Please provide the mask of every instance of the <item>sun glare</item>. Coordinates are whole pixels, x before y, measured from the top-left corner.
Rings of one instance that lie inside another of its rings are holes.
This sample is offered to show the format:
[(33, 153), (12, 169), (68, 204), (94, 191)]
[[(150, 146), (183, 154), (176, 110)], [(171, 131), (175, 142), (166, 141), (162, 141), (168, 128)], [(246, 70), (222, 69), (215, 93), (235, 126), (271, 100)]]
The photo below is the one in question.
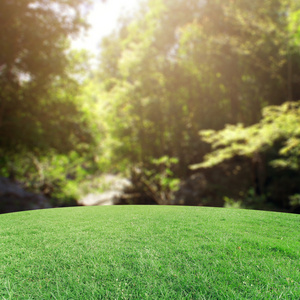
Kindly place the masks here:
[(88, 21), (91, 26), (87, 33), (83, 34), (77, 39), (73, 43), (74, 48), (82, 49), (86, 49), (94, 53), (99, 50), (99, 44), (102, 38), (106, 36), (112, 32), (117, 26), (117, 22), (119, 18), (122, 14), (130, 13), (136, 9), (137, 9), (140, 0), (112, 0), (103, 2), (99, 0), (94, 0), (94, 4), (92, 9), (88, 17)]

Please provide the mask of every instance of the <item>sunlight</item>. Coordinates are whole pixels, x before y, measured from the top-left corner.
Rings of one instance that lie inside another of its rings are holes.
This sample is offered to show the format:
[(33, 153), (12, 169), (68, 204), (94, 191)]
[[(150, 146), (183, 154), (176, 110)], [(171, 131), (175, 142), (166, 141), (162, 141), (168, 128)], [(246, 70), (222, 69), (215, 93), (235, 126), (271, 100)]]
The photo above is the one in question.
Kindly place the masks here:
[(88, 21), (91, 26), (87, 33), (83, 34), (77, 39), (72, 43), (73, 47), (79, 49), (86, 49), (94, 53), (96, 53), (99, 48), (99, 44), (102, 38), (110, 34), (117, 26), (117, 22), (119, 18), (122, 14), (132, 13), (138, 6), (141, 0), (109, 0), (104, 3), (98, 0), (94, 0), (94, 4), (92, 9), (88, 17)]

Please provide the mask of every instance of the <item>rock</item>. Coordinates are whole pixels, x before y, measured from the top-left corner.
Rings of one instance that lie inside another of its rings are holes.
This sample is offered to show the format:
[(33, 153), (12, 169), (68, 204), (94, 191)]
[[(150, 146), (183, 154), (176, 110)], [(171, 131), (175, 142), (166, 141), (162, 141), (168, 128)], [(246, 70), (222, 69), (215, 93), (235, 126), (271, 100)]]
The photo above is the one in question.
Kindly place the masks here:
[(120, 197), (121, 199), (122, 193), (121, 191), (108, 191), (100, 194), (89, 194), (83, 198), (78, 201), (78, 204), (81, 205), (86, 206), (105, 205), (111, 205), (118, 204)]
[(106, 187), (106, 191), (102, 193), (91, 193), (85, 196), (77, 202), (80, 205), (87, 206), (91, 206), (110, 205), (123, 204), (123, 200), (125, 192), (125, 190), (129, 189), (132, 185), (129, 179), (120, 177), (117, 175), (109, 174), (105, 174), (100, 182)]
[(109, 185), (109, 190), (114, 191), (119, 191), (121, 192), (131, 187), (132, 185), (131, 181), (126, 178), (120, 177), (116, 175), (111, 174), (107, 174), (104, 178), (105, 183)]
[(45, 196), (25, 191), (18, 183), (10, 180), (8, 178), (0, 177), (0, 213), (4, 213), (36, 209), (51, 208), (52, 206), (49, 201)]

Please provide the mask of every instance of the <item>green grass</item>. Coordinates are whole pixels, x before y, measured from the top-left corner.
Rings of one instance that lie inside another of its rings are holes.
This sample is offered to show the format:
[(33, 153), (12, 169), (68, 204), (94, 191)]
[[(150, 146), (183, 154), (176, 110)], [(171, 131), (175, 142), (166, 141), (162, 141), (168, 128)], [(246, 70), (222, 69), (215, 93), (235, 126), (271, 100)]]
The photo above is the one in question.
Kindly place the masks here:
[(215, 299), (300, 299), (300, 215), (257, 211), (214, 208), (159, 206), (107, 206), (105, 207), (76, 207), (24, 212), (0, 215), (0, 299)]

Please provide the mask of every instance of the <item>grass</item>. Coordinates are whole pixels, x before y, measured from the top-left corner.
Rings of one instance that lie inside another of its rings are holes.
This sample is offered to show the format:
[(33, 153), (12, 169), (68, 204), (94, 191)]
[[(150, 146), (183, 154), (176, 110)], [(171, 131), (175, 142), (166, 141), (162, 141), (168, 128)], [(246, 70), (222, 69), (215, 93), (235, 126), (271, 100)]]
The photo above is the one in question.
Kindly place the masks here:
[(0, 215), (0, 299), (243, 299), (300, 299), (300, 215), (257, 211), (214, 208), (159, 206), (106, 206), (104, 207), (82, 207), (41, 210)]

